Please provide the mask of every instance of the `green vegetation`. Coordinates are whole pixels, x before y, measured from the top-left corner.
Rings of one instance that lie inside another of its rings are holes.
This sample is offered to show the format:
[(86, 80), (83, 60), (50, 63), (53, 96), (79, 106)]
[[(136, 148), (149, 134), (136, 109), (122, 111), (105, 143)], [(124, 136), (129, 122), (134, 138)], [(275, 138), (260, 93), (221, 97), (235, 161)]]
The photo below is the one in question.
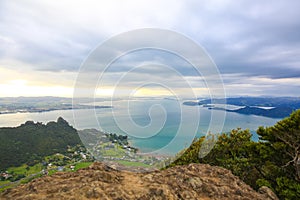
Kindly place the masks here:
[(77, 130), (72, 127), (62, 118), (58, 118), (57, 122), (50, 122), (45, 125), (41, 123), (36, 123), (29, 121), (19, 127), (11, 128), (0, 128), (0, 191), (13, 187), (21, 183), (26, 183), (35, 178), (45, 175), (49, 175), (58, 171), (75, 171), (83, 167), (90, 165), (94, 158), (87, 152), (85, 147), (82, 144), (77, 132)]
[[(67, 165), (65, 165), (63, 171), (66, 172), (74, 172), (80, 169), (88, 167), (92, 164), (93, 164), (93, 162), (83, 161), (84, 162), (73, 163), (73, 164), (71, 163)], [(58, 171), (56, 167), (53, 167), (48, 170), (48, 175), (51, 175), (57, 172)], [(71, 167), (72, 166), (75, 168), (71, 169)]]
[(75, 166), (74, 171), (76, 171), (83, 168), (89, 167), (93, 162), (79, 162), (81, 163), (77, 163)]
[(9, 181), (11, 180), (3, 180), (1, 181), (0, 182), (0, 189), (1, 187), (2, 186), (7, 185), (12, 182)]
[(129, 166), (149, 167), (149, 164), (153, 163), (154, 158), (145, 158), (141, 159), (147, 164), (138, 161), (139, 156), (135, 154), (137, 149), (128, 145), (128, 137), (110, 133), (103, 133), (93, 129), (78, 131), (70, 126), (64, 119), (58, 118), (57, 122), (50, 122), (46, 124), (36, 123), (29, 121), (19, 127), (11, 128), (0, 128), (0, 191), (13, 187), (19, 184), (27, 183), (33, 179), (45, 175), (51, 175), (59, 171), (72, 172), (82, 168), (88, 167), (95, 159), (87, 151), (80, 140), (79, 135), (86, 139), (91, 146), (90, 151), (98, 153), (101, 159), (116, 161), (121, 160), (119, 163)]
[(20, 180), (20, 184), (25, 184), (33, 180), (42, 176), (42, 174), (38, 173), (40, 174), (38, 174), (24, 178), (25, 179)]
[(22, 165), (18, 167), (11, 167), (7, 169), (7, 175), (10, 175), (6, 178), (5, 179), (2, 175), (1, 177), (0, 184), (0, 192), (6, 190), (6, 189), (14, 187), (19, 184), (24, 184), (29, 182), (34, 179), (39, 177), (42, 176), (41, 170), (44, 168), (41, 163), (39, 163), (33, 166), (29, 166), (25, 164)]
[(32, 166), (41, 161), (45, 156), (52, 155), (56, 153), (67, 153), (67, 146), (82, 145), (81, 141), (78, 135), (76, 129), (72, 128), (63, 118), (58, 118), (57, 122), (50, 122), (45, 125), (41, 123), (36, 123), (29, 121), (22, 125), (18, 127), (10, 128), (0, 128), (0, 171), (6, 170), (9, 167), (15, 166), (16, 167), (21, 165), (25, 163), (27, 166)]
[[(46, 156), (42, 162), (37, 164), (33, 166), (29, 166), (25, 164), (18, 167), (11, 167), (6, 170), (7, 171), (2, 173), (6, 175), (7, 173), (8, 177), (1, 176), (0, 185), (0, 192), (5, 190), (16, 186), (19, 184), (23, 184), (27, 183), (36, 178), (40, 177), (44, 175), (51, 175), (59, 171), (73, 172), (89, 166), (94, 162), (88, 161), (92, 159), (85, 159), (86, 161), (80, 160), (76, 158), (68, 159), (64, 155), (60, 154), (55, 154), (50, 156)], [(72, 149), (77, 151), (80, 147), (73, 147)], [(70, 146), (68, 150), (70, 152)], [(87, 156), (89, 154), (84, 154)]]
[(151, 167), (151, 166), (141, 162), (128, 161), (120, 160), (118, 161), (117, 162), (125, 166), (142, 167)]
[(110, 134), (105, 134), (110, 141), (112, 142), (116, 142), (121, 145), (128, 145), (128, 136), (118, 135), (114, 133), (108, 133)]
[[(212, 150), (203, 158), (199, 158), (199, 151), (205, 138), (195, 139), (191, 146), (185, 151), (169, 166), (180, 165), (191, 163), (204, 163), (212, 165), (224, 167), (230, 170), (242, 180), (255, 189), (265, 186), (269, 187), (278, 195), (280, 199), (300, 199), (300, 110), (292, 112), (291, 116), (282, 120), (272, 127), (261, 127), (256, 131), (260, 139), (257, 143), (251, 140), (251, 134), (249, 130), (235, 129), (230, 132), (219, 135), (216, 143)], [(63, 119), (59, 118), (56, 122), (50, 122), (45, 125), (40, 123), (28, 122), (18, 127), (12, 128), (0, 128), (0, 168), (1, 174), (0, 187), (0, 191), (14, 186), (21, 183), (26, 183), (35, 178), (44, 175), (50, 175), (58, 171), (74, 171), (88, 166), (92, 164), (93, 158), (88, 154), (83, 146), (76, 130), (72, 127)], [(139, 162), (139, 156), (135, 155), (136, 149), (132, 147), (128, 146), (127, 136), (121, 136), (114, 134), (98, 134), (93, 130), (89, 130), (84, 136), (94, 138), (95, 136), (100, 137), (89, 141), (96, 142), (93, 150), (98, 153), (101, 158), (115, 161), (126, 166), (146, 167), (153, 166), (154, 158), (147, 158), (141, 157), (144, 162)], [(171, 162), (168, 158), (165, 162)]]
[(0, 181), (0, 192), (2, 192), (10, 188), (12, 188), (16, 186), (13, 184), (6, 185), (11, 182), (5, 183), (2, 181)]
[[(154, 166), (155, 162), (160, 161), (154, 156), (145, 156), (138, 153), (138, 149), (129, 145), (128, 136), (120, 135), (113, 133), (107, 133), (99, 131), (95, 129), (87, 129), (83, 130), (79, 130), (78, 133), (80, 136), (88, 151), (99, 161), (111, 161), (113, 162), (124, 161), (123, 163), (127, 163), (126, 161), (130, 162), (143, 163), (147, 166), (150, 165)], [(141, 164), (138, 165), (141, 166)], [(118, 162), (121, 163), (123, 162)]]
[(7, 172), (10, 174), (24, 175), (26, 176), (40, 172), (43, 168), (42, 164), (40, 163), (37, 164), (33, 166), (29, 166), (25, 164), (22, 165), (18, 167), (11, 167), (7, 169)]
[(300, 114), (300, 110), (292, 113), (290, 117), (284, 119), (272, 127), (265, 128), (261, 127), (256, 131), (260, 138), (260, 142), (255, 142), (251, 140), (251, 133), (247, 130), (243, 130), (239, 129), (233, 130), (228, 134), (222, 134), (218, 137), (218, 141), (210, 153), (205, 158), (198, 158), (199, 150), (204, 140), (204, 137), (194, 141), (192, 145), (173, 163), (170, 166), (192, 163), (204, 163), (223, 167), (232, 171), (232, 173), (238, 176), (245, 182), (256, 189), (262, 186), (270, 187), (281, 199), (300, 199)]
[(103, 151), (102, 156), (105, 157), (120, 158), (123, 156), (126, 156), (126, 154), (125, 150), (118, 147), (117, 147), (113, 149), (108, 149)]

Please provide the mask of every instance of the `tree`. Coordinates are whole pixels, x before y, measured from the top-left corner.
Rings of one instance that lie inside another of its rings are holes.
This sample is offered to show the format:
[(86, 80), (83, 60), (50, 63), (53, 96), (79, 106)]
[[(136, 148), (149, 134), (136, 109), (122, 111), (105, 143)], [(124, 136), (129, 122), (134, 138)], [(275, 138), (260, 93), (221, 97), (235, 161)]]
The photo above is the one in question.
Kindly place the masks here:
[(220, 166), (230, 170), (245, 182), (255, 189), (257, 189), (262, 186), (266, 186), (272, 189), (277, 194), (280, 199), (300, 199), (300, 154), (300, 109), (291, 114), (291, 116), (280, 121), (272, 127), (265, 128), (261, 126), (257, 131), (261, 141), (255, 142), (251, 140), (251, 133), (247, 130), (236, 129), (226, 134), (221, 134), (212, 150), (203, 158), (199, 158), (198, 153), (200, 148), (203, 144), (204, 138), (197, 139), (191, 145), (171, 166), (180, 164), (197, 163), (203, 163)]
[(233, 130), (229, 133), (224, 133), (219, 135), (218, 140), (213, 148), (204, 158), (200, 158), (198, 154), (201, 146), (204, 140), (204, 137), (194, 141), (190, 147), (176, 160), (170, 166), (185, 164), (190, 163), (202, 163), (219, 166), (226, 168), (232, 171), (236, 175), (238, 176), (247, 183), (254, 186), (257, 178), (254, 174), (258, 174), (256, 167), (257, 162), (253, 161), (253, 159), (257, 159), (257, 157), (251, 155), (254, 155), (255, 143), (251, 139), (251, 134), (249, 130), (242, 130), (239, 128)]
[(279, 164), (282, 167), (289, 173), (288, 175), (292, 176), (296, 181), (300, 182), (300, 110), (299, 110), (292, 113), (290, 117), (284, 119), (278, 122), (275, 126), (267, 128), (260, 127), (257, 132), (261, 140), (265, 141), (267, 146), (274, 152), (275, 157), (271, 158), (272, 161)]

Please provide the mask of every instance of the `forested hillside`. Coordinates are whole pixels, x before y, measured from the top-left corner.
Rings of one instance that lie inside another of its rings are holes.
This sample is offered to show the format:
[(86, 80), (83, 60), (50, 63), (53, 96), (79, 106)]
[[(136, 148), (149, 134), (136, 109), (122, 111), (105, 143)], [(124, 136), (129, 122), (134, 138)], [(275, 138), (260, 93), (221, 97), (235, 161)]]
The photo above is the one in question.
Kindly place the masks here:
[(256, 131), (260, 138), (260, 142), (255, 142), (251, 140), (251, 133), (247, 130), (243, 130), (239, 129), (233, 130), (228, 134), (222, 134), (219, 136), (216, 144), (210, 153), (205, 158), (198, 158), (199, 151), (204, 138), (197, 139), (171, 166), (192, 163), (204, 163), (223, 167), (232, 171), (232, 173), (238, 176), (245, 182), (255, 189), (266, 186), (276, 192), (280, 199), (300, 199), (300, 110), (292, 113), (290, 117), (284, 119), (272, 127), (261, 127)]
[(6, 169), (7, 167), (18, 166), (25, 163), (31, 165), (39, 161), (46, 156), (51, 155), (57, 153), (65, 153), (67, 150), (67, 146), (73, 146), (78, 144), (82, 144), (76, 130), (71, 126), (62, 118), (58, 118), (57, 122), (50, 122), (46, 124), (39, 123), (35, 123), (31, 121), (28, 121), (18, 127), (10, 128), (0, 128), (0, 171)]

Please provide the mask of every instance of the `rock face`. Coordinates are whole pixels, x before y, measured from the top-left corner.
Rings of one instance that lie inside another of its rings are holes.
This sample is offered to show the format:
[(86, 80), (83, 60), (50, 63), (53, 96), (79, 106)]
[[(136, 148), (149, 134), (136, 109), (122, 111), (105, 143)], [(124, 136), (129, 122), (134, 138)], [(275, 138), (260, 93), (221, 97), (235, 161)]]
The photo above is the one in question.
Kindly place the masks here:
[(95, 163), (91, 166), (73, 173), (63, 172), (59, 172), (51, 176), (47, 176), (34, 180), (27, 184), (18, 186), (17, 188), (7, 190), (0, 195), (0, 199), (20, 199), (24, 200), (39, 199), (76, 199), (126, 200), (131, 199), (146, 200), (150, 199), (155, 200), (172, 200), (183, 199), (181, 200), (193, 199), (197, 200), (202, 199), (228, 199), (232, 200), (239, 199), (248, 200), (270, 199), (274, 200), (278, 197), (270, 190), (266, 188), (261, 189), (259, 193), (255, 191), (235, 176), (228, 170), (218, 167), (201, 164), (192, 164), (185, 166), (179, 166), (160, 171), (156, 171), (144, 173), (138, 173), (126, 171), (119, 171), (111, 168), (101, 163)]

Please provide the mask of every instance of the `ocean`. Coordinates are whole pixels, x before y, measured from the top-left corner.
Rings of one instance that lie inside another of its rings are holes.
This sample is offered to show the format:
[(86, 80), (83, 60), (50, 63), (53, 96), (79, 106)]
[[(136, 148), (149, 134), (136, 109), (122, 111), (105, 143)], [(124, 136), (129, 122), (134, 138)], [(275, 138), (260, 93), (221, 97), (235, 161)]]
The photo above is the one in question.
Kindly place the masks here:
[[(253, 135), (252, 139), (256, 141), (258, 138), (255, 132), (259, 126), (272, 126), (281, 119), (276, 119), (259, 116), (250, 115), (246, 115), (218, 110), (212, 111), (205, 107), (183, 105), (180, 101), (169, 99), (135, 99), (130, 101), (122, 100), (118, 100), (111, 102), (96, 102), (95, 105), (108, 105), (112, 104), (112, 108), (91, 109), (71, 110), (63, 110), (35, 113), (26, 113), (0, 114), (0, 127), (10, 127), (17, 126), (29, 120), (46, 123), (50, 121), (56, 121), (58, 117), (62, 117), (77, 129), (95, 128), (107, 132), (128, 135), (131, 145), (137, 147), (141, 152), (148, 153), (156, 153), (170, 155), (174, 155), (191, 144), (195, 136), (200, 137), (208, 132), (215, 133), (216, 129), (219, 132), (227, 132), (236, 128), (249, 129)], [(224, 125), (221, 121), (224, 116)]]

